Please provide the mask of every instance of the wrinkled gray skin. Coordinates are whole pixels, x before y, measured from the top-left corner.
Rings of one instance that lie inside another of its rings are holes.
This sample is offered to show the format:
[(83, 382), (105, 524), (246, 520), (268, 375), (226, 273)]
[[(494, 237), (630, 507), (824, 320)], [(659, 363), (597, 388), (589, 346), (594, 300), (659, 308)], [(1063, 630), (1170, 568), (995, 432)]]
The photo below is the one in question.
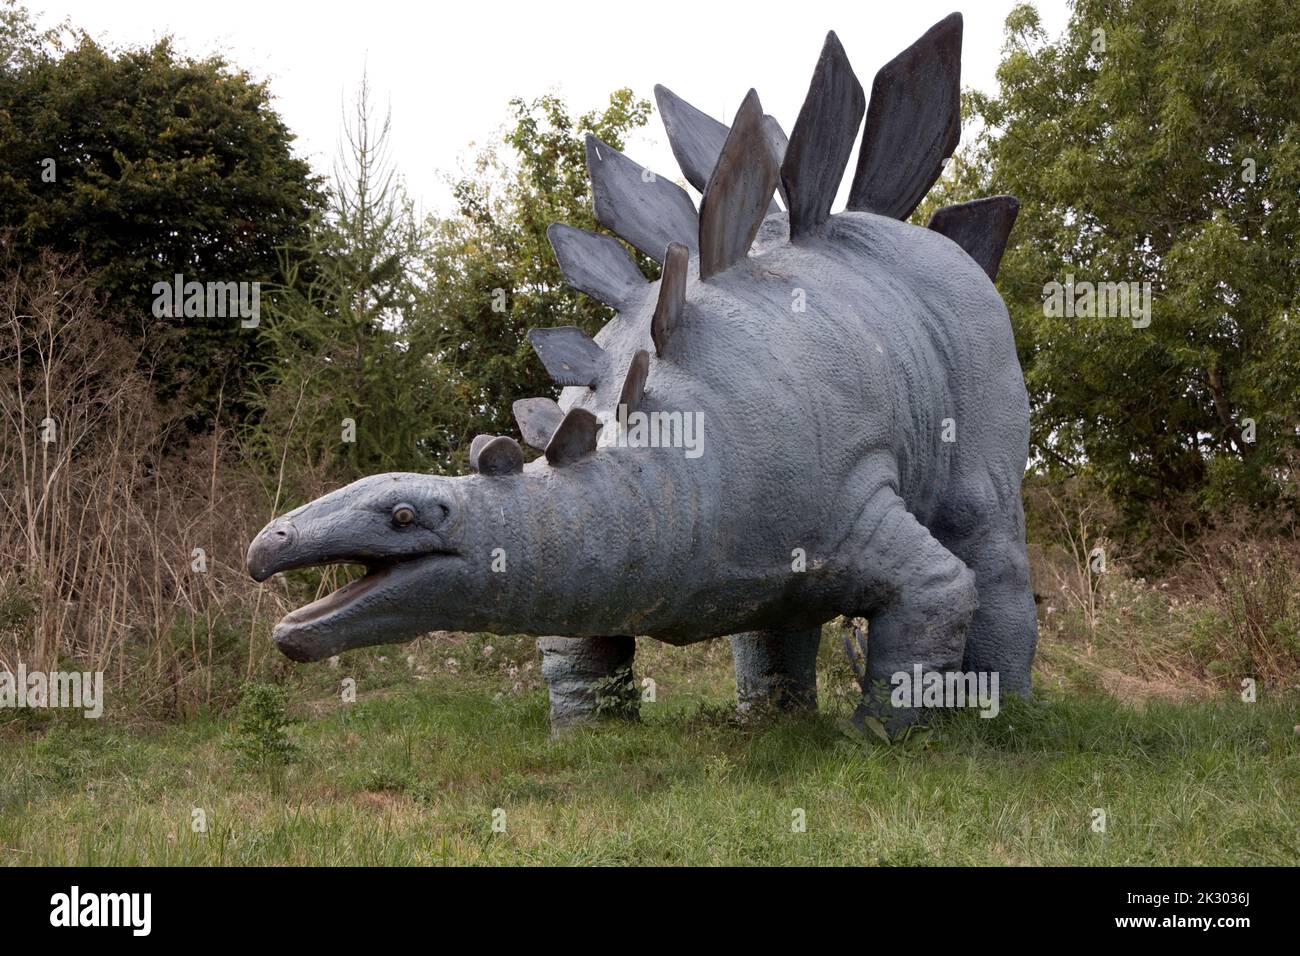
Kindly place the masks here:
[[(733, 634), (742, 707), (763, 699), (809, 704), (818, 626), (840, 613), (870, 620), (866, 691), (858, 716), (876, 712), (897, 726), (917, 715), (894, 710), (872, 685), (910, 669), (998, 671), (1004, 691), (1027, 693), (1036, 637), (1019, 490), (1027, 455), (1028, 405), (1007, 312), (986, 272), (955, 243), (934, 231), (866, 212), (843, 212), (792, 244), (784, 212), (767, 216), (751, 256), (703, 283), (692, 258), (686, 316), (660, 359), (649, 337), (657, 283), (596, 336), (615, 369), (626, 369), (636, 349), (652, 354), (643, 410), (704, 412), (704, 453), (688, 460), (681, 449), (604, 447), (560, 469), (539, 458), (514, 475), (454, 477), (391, 473), (363, 479), (271, 521), (249, 548), (248, 569), (258, 579), (294, 567), (349, 560), (379, 571), (285, 618), (273, 632), (280, 650), (296, 661), (320, 660), (353, 647), (406, 640), (438, 629), (588, 638), (643, 634), (678, 646)], [(590, 710), (589, 675), (630, 664), (630, 647), (568, 644), (576, 688), (563, 688), (566, 652), (549, 664), (558, 719)], [(606, 413), (618, 404), (621, 372), (592, 388), (566, 387), (559, 405)], [(393, 510), (404, 503), (416, 512), (411, 525), (395, 524)], [(806, 572), (792, 571), (792, 552), (806, 552)], [(942, 441), (945, 419), (952, 419), (956, 441)], [(792, 310), (798, 289), (806, 298), (806, 312)]]

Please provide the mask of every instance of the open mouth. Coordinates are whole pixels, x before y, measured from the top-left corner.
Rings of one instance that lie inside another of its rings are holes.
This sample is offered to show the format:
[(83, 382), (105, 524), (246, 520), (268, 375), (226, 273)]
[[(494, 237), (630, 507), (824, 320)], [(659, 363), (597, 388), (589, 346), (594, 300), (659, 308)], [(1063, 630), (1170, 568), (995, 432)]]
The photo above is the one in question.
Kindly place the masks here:
[(429, 561), (454, 557), (451, 552), (431, 552), (407, 558), (380, 561), (332, 560), (309, 566), (320, 567), (338, 564), (361, 564), (365, 569), (364, 575), (351, 581), (326, 595), (285, 615), (278, 624), (276, 630), (301, 628), (338, 615), (360, 604), (366, 596), (406, 577), (414, 567)]
[(384, 583), (392, 574), (399, 561), (376, 566), (368, 566), (364, 575), (312, 602), (287, 614), (281, 621), (281, 625), (302, 625), (314, 622), (346, 608)]

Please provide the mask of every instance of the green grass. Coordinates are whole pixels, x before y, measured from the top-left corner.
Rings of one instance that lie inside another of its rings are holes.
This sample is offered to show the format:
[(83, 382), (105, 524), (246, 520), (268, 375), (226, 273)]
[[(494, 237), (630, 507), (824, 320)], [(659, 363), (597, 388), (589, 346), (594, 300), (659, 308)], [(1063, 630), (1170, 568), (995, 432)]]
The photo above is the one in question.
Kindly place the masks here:
[[(498, 639), (486, 667), (481, 638), (457, 645), (455, 671), (433, 664), (449, 657), (446, 645), (427, 647), (429, 663), (413, 670), (396, 657), (350, 656), (338, 672), (319, 666), (295, 677), (289, 694), (300, 720), (288, 729), (299, 759), (281, 769), (242, 771), (230, 744), (236, 715), (150, 725), (90, 721), (64, 714), (0, 725), (0, 860), (9, 864), (1082, 864), (1294, 864), (1300, 855), (1300, 699), (1266, 693), (1253, 705), (1229, 696), (1188, 703), (1151, 701), (1140, 708), (1100, 695), (1050, 687), (1032, 704), (1013, 702), (993, 721), (967, 713), (939, 718), (927, 739), (891, 745), (848, 735), (840, 728), (849, 703), (831, 650), (824, 648), (822, 715), (741, 726), (731, 716), (725, 647), (645, 650), (637, 670), (657, 676), (659, 702), (644, 705), (641, 723), (610, 722), (553, 738), (525, 643)], [(324, 690), (349, 671), (358, 674), (359, 700), (348, 706)], [(1092, 830), (1094, 807), (1108, 815), (1105, 834)], [(206, 813), (206, 833), (192, 832), (193, 809)], [(493, 832), (493, 810), (505, 810), (505, 832)], [(791, 829), (797, 809), (804, 810), (806, 832)]]

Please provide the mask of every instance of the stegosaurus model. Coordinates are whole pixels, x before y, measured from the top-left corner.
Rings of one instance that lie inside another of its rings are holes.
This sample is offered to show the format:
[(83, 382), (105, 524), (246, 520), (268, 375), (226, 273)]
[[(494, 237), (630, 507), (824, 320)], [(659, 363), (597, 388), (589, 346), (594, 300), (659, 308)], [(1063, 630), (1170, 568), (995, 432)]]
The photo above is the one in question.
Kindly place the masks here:
[[(1018, 206), (1002, 196), (939, 209), (925, 229), (904, 222), (934, 183), (959, 139), (961, 16), (942, 20), (876, 75), (869, 104), (836, 36), (829, 33), (789, 141), (750, 90), (729, 129), (660, 87), (655, 91), (675, 155), (703, 202), (590, 136), (586, 142), (596, 215), (602, 225), (664, 266), (661, 280), (647, 283), (617, 239), (555, 224), (549, 236), (569, 284), (618, 310), (593, 341), (574, 328), (534, 329), (529, 338), (562, 391), (560, 402), (531, 398), (514, 406), (523, 439), (545, 455), (528, 464), (513, 438), (480, 436), (471, 447), (472, 476), (389, 474), (367, 477), (271, 521), (249, 547), (247, 567), (257, 581), (287, 569), (341, 562), (363, 564), (366, 576), (284, 617), (273, 633), (280, 650), (298, 662), (441, 630), (538, 634), (556, 722), (593, 713), (598, 689), (630, 678), (635, 634), (681, 645), (731, 634), (741, 705), (815, 706), (815, 661), (822, 623), (842, 614), (870, 621), (860, 711), (903, 725), (917, 709), (890, 707), (889, 688), (896, 673), (998, 672), (1002, 691), (1028, 693), (1037, 619), (1028, 580), (1020, 486), (1027, 459), (1028, 403), (1009, 319), (993, 281)], [(696, 422), (695, 451), (638, 441), (638, 428), (656, 420), (661, 428)], [(865, 113), (864, 136), (845, 212), (829, 213)]]

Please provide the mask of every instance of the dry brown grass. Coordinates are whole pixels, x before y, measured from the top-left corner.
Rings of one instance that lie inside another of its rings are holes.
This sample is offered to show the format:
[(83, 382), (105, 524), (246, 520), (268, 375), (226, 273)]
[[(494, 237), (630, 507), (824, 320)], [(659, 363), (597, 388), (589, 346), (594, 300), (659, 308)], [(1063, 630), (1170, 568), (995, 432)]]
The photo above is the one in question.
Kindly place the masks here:
[[(0, 287), (0, 632), (0, 668), (46, 669), (73, 662), (81, 669), (102, 671), (119, 686), (133, 686), (145, 711), (173, 711), (214, 702), (213, 676), (218, 656), (283, 612), (273, 592), (255, 588), (242, 569), (242, 548), (270, 511), (268, 496), (240, 461), (226, 429), (192, 440), (178, 418), (160, 405), (141, 362), (147, 338), (130, 342), (102, 318), (100, 304), (74, 264), (50, 258), (38, 269), (11, 272)], [(257, 670), (259, 641), (246, 641), (248, 672)]]
[[(1127, 552), (1123, 543), (1109, 539), (1103, 511), (1080, 499), (1070, 502), (1053, 500), (1048, 532), (1030, 547), (1031, 575), (1039, 602), (1040, 630), (1039, 675), (1048, 682), (1082, 684), (1129, 701), (1186, 700), (1239, 689), (1245, 678), (1280, 689), (1300, 684), (1300, 595), (1294, 583), (1300, 578), (1300, 541), (1235, 522), (1199, 536), (1174, 539), (1161, 545), (1178, 559), (1151, 581), (1135, 572), (1146, 555)], [(1100, 571), (1092, 556), (1099, 547), (1106, 551), (1105, 569)]]

